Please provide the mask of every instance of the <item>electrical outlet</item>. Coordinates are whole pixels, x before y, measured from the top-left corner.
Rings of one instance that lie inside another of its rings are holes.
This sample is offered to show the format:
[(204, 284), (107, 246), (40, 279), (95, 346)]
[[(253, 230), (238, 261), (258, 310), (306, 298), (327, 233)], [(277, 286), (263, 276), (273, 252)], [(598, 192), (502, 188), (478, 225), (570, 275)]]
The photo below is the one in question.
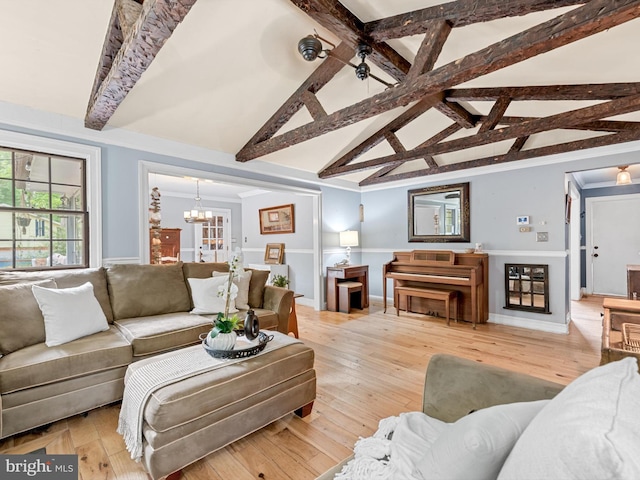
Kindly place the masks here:
[(531, 232), (532, 228), (533, 227), (527, 226), (520, 226), (519, 228), (519, 232), (525, 233), (526, 232)]
[(548, 232), (537, 232), (536, 237), (536, 241), (539, 242), (548, 242)]

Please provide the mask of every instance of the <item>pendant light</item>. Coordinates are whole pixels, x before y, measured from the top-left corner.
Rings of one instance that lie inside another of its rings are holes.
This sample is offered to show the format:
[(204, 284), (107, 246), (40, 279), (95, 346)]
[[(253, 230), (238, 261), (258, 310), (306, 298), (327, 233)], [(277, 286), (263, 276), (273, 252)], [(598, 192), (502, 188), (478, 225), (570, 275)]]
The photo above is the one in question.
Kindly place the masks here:
[(190, 210), (184, 211), (184, 218), (185, 222), (190, 223), (207, 223), (211, 221), (213, 217), (213, 213), (209, 210), (205, 210), (202, 206), (199, 191), (199, 181), (200, 180), (196, 179), (196, 186), (197, 190), (195, 200), (195, 204), (194, 208)]
[(616, 181), (616, 185), (627, 185), (632, 183), (630, 173), (626, 170), (629, 166), (621, 166), (623, 167), (618, 167), (619, 171), (617, 175)]

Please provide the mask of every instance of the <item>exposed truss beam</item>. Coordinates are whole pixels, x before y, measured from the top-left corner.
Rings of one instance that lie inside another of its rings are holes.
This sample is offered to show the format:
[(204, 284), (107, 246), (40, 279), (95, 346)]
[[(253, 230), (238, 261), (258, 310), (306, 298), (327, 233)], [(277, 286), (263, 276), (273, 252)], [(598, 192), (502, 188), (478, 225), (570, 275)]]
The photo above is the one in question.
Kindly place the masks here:
[(609, 134), (596, 137), (527, 150), (520, 150), (526, 141), (526, 137), (518, 138), (507, 154), (451, 164), (434, 168), (419, 170), (381, 177), (370, 177), (360, 182), (360, 186), (370, 185), (419, 177), (497, 164), (564, 153), (634, 141), (640, 139), (640, 129), (614, 134)]
[(381, 41), (424, 33), (429, 27), (429, 22), (436, 20), (446, 20), (454, 27), (460, 27), (476, 23), (489, 21), (501, 18), (526, 15), (530, 13), (562, 7), (584, 4), (589, 0), (470, 0), (462, 1), (461, 0), (405, 13), (366, 23), (363, 28), (375, 41)]
[[(132, 0), (116, 0), (104, 44), (101, 58), (96, 75), (85, 118), (85, 127), (100, 130), (104, 127), (115, 111), (149, 66), (161, 48), (190, 10), (197, 0), (145, 0), (138, 17), (134, 23), (123, 28), (119, 21), (130, 16), (121, 8), (123, 3), (128, 3), (126, 9), (134, 8)], [(126, 37), (122, 36), (122, 30), (128, 31)], [(117, 13), (120, 8), (124, 15)]]
[(451, 26), (447, 21), (435, 20), (427, 23), (427, 31), (407, 76), (406, 81), (411, 81), (423, 74), (432, 70), (451, 31)]
[(511, 101), (510, 98), (502, 96), (494, 104), (491, 110), (487, 119), (482, 121), (481, 127), (478, 133), (483, 133), (490, 130), (493, 130), (502, 118)]
[(358, 145), (344, 155), (337, 161), (332, 163), (331, 167), (341, 166), (347, 164), (376, 146), (386, 138), (385, 134), (388, 132), (394, 133), (409, 123), (417, 118), (441, 100), (441, 96), (434, 96), (423, 99), (392, 121), (377, 131), (363, 142)]
[(414, 160), (429, 155), (435, 155), (495, 143), (514, 138), (527, 136), (545, 131), (576, 125), (630, 112), (640, 109), (640, 94), (634, 96), (612, 100), (607, 102), (542, 118), (533, 119), (515, 124), (509, 127), (489, 131), (423, 148), (417, 148), (409, 151), (334, 168), (327, 169), (323, 178), (348, 173), (379, 167), (393, 162)]
[(247, 161), (341, 128), (400, 106), (407, 105), (425, 96), (440, 92), (459, 84), (519, 62), (605, 30), (640, 16), (640, 0), (592, 0), (585, 5), (522, 32), (469, 55), (458, 61), (453, 62), (419, 76), (414, 80), (337, 111), (323, 118), (242, 150), (237, 155), (238, 161)]

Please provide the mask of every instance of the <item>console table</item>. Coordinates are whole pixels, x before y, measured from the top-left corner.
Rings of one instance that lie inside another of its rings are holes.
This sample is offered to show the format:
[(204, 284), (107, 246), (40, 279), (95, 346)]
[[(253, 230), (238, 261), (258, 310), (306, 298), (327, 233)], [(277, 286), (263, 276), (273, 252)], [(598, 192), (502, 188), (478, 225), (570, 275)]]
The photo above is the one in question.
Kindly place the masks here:
[(338, 311), (338, 283), (345, 281), (356, 281), (362, 283), (362, 308), (368, 308), (369, 304), (368, 285), (368, 265), (350, 265), (348, 266), (343, 266), (327, 267), (326, 277), (327, 279), (327, 310), (332, 311)]

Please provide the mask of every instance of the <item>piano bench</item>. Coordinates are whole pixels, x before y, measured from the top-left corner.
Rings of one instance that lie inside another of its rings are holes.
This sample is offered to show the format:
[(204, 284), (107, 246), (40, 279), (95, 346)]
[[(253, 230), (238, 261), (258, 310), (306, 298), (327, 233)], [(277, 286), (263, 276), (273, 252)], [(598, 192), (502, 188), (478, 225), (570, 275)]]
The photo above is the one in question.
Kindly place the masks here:
[[(395, 287), (396, 303), (396, 312), (399, 317), (399, 311), (400, 299), (405, 296), (406, 300), (406, 310), (407, 312), (411, 311), (411, 297), (418, 297), (427, 299), (444, 301), (445, 305), (446, 319), (447, 325), (450, 325), (450, 308), (451, 302), (453, 299), (454, 314), (454, 318), (457, 323), (458, 319), (458, 292), (456, 291), (439, 290), (416, 287)], [(475, 322), (473, 326), (475, 330)]]
[(363, 285), (361, 282), (351, 281), (346, 281), (342, 282), (337, 282), (338, 292), (338, 311), (344, 313), (350, 313), (352, 306), (352, 301), (357, 296), (353, 294), (359, 293), (359, 303), (353, 306), (362, 310), (362, 289)]

